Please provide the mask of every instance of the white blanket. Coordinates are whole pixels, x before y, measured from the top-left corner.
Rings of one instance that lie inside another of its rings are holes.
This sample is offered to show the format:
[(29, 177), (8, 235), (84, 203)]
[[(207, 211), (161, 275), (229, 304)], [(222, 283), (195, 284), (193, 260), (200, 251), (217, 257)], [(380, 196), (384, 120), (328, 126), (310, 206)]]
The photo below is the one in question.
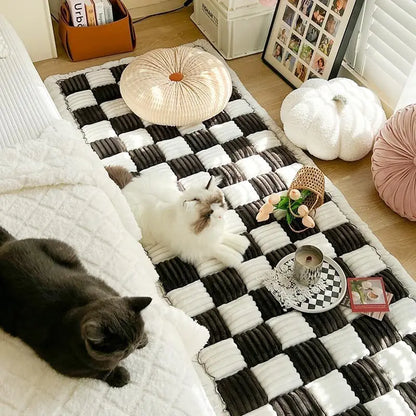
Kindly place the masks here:
[(88, 271), (105, 281), (122, 295), (147, 295), (155, 298), (143, 314), (150, 343), (144, 349), (138, 350), (125, 360), (124, 365), (130, 370), (132, 382), (121, 389), (111, 388), (103, 382), (89, 379), (71, 379), (57, 373), (20, 340), (10, 336), (0, 329), (0, 412), (1, 416), (18, 415), (84, 415), (120, 416), (124, 415), (159, 416), (190, 415), (214, 415), (193, 368), (191, 358), (207, 342), (208, 334), (206, 329), (198, 325), (182, 312), (166, 305), (158, 296), (155, 285), (157, 274), (138, 241), (139, 230), (126, 203), (118, 189), (108, 178), (96, 155), (77, 138), (77, 133), (62, 120), (53, 127), (48, 128), (39, 140), (26, 142), (25, 146), (3, 150), (0, 154), (0, 224), (17, 238), (36, 237), (51, 237), (63, 240), (75, 248)]

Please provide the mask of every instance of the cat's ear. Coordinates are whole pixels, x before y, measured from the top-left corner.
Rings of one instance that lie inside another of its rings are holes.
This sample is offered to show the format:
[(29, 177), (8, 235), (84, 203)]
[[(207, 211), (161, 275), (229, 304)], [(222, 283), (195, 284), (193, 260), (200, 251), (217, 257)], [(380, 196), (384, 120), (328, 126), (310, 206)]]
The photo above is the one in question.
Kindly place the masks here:
[(151, 303), (152, 299), (153, 298), (147, 297), (130, 297), (126, 298), (131, 309), (137, 313), (138, 313), (144, 309)]
[(221, 183), (223, 178), (220, 176), (216, 176), (218, 177), (211, 176), (205, 188), (207, 190), (212, 191)]
[(100, 343), (104, 340), (104, 335), (102, 331), (102, 328), (101, 323), (93, 319), (90, 319), (83, 324), (81, 330), (82, 335), (84, 339), (95, 344)]

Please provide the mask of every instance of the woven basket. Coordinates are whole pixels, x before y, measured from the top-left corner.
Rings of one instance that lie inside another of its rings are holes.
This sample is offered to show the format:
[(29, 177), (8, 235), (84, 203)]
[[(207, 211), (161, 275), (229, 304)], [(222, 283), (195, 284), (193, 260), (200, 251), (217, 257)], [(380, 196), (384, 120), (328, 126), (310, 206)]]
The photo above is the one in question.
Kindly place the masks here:
[[(318, 208), (324, 203), (325, 179), (323, 172), (316, 167), (308, 166), (303, 166), (297, 173), (289, 188), (288, 193), (293, 189), (296, 189), (300, 191), (307, 190), (313, 192), (305, 199), (303, 204), (307, 206), (309, 210), (309, 216), (313, 218), (316, 210)], [(301, 216), (293, 212), (291, 208), (291, 201), (289, 198), (289, 209), (292, 215), (296, 218), (301, 218)], [(292, 231), (299, 233), (306, 231), (309, 228), (305, 227), (304, 229), (298, 230), (294, 229), (290, 223), (289, 225)]]

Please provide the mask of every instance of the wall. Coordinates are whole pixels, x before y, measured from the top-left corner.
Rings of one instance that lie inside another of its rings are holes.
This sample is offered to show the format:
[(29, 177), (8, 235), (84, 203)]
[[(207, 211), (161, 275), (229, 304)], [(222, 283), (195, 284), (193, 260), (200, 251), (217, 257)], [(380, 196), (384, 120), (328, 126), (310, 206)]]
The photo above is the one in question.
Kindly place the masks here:
[(0, 0), (0, 11), (12, 25), (23, 42), (33, 62), (52, 58), (57, 56), (49, 8), (47, 0)]
[(173, 10), (182, 6), (185, 0), (122, 0), (128, 9), (133, 19)]
[[(158, 13), (172, 10), (182, 6), (185, 0), (122, 0), (125, 5), (128, 9), (133, 19), (135, 19), (151, 15)], [(49, 4), (51, 12), (54, 16), (54, 17), (58, 19), (58, 14), (61, 2), (61, 0), (49, 0)]]

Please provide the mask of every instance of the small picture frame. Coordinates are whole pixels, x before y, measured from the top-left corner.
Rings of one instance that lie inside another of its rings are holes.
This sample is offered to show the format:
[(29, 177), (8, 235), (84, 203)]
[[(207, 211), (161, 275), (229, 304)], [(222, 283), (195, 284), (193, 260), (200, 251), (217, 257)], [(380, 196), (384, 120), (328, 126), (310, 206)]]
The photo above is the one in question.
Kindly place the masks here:
[(276, 72), (295, 89), (307, 80), (313, 78), (330, 79), (336, 77), (340, 67), (364, 0), (278, 0), (262, 58), (264, 62)]

